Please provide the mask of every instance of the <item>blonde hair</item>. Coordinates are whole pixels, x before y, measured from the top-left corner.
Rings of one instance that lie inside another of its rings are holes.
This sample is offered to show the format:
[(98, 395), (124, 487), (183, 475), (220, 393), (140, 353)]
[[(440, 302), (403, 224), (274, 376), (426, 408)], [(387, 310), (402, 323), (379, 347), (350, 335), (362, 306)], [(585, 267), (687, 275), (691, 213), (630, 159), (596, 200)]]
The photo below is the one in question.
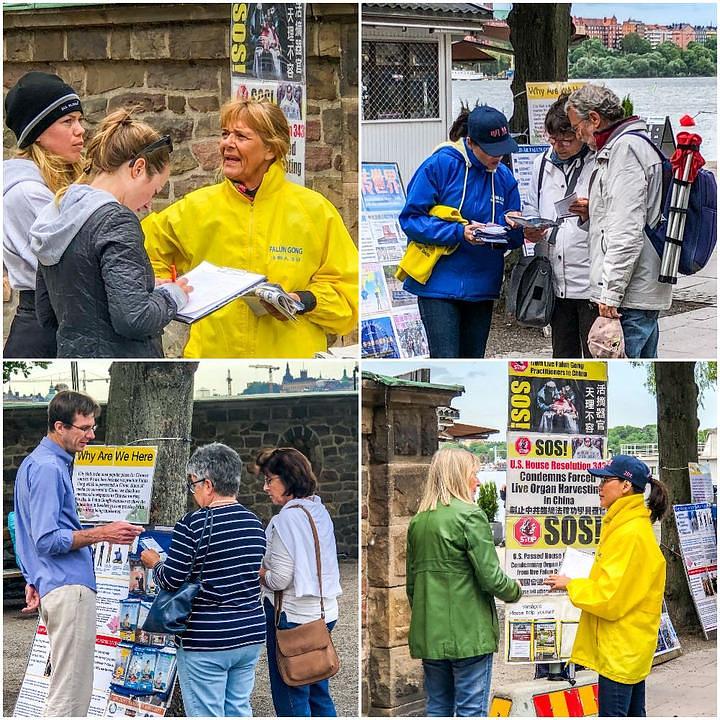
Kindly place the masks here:
[(477, 457), (467, 450), (456, 448), (445, 448), (437, 451), (432, 457), (424, 492), (420, 501), (418, 512), (436, 509), (438, 504), (448, 506), (453, 497), (467, 503), (474, 504), (474, 499), (471, 494), (469, 484), (469, 478), (472, 473), (477, 471), (480, 463)]
[(248, 125), (260, 138), (273, 154), (276, 161), (280, 162), (284, 169), (287, 169), (286, 159), (290, 149), (290, 130), (286, 117), (277, 105), (267, 100), (259, 100), (250, 98), (228, 102), (221, 107), (220, 114), (221, 127), (225, 128), (232, 123), (239, 121)]
[(72, 163), (55, 154), (50, 152), (36, 142), (18, 152), (16, 157), (29, 160), (35, 163), (45, 183), (52, 193), (56, 193), (61, 189), (77, 181), (83, 173), (84, 164), (82, 159)]

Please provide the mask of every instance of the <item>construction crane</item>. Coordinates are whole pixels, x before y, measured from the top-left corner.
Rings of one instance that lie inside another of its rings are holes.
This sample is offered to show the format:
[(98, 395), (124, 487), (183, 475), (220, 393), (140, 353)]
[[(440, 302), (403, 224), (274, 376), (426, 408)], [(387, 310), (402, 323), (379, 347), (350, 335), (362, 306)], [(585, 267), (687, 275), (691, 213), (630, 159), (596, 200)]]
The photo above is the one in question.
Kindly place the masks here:
[(280, 370), (280, 366), (275, 366), (268, 364), (256, 364), (248, 366), (252, 368), (263, 369), (267, 369), (269, 377), (269, 384), (272, 388), (273, 381), (272, 376), (273, 370)]

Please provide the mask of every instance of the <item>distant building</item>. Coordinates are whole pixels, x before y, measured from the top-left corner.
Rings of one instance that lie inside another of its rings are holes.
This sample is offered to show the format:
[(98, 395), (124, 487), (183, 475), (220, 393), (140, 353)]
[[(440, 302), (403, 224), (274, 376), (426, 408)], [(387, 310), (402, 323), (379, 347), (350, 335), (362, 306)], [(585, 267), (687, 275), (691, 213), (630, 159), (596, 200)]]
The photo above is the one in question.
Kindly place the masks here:
[(659, 45), (665, 42), (672, 42), (672, 30), (666, 26), (657, 24), (650, 24), (645, 26), (645, 38), (650, 44), (652, 48), (656, 48)]
[(298, 377), (293, 376), (287, 363), (281, 384), (262, 381), (256, 381), (248, 383), (242, 395), (256, 394), (279, 393), (320, 392), (343, 390), (353, 390), (353, 381), (345, 368), (340, 379), (334, 378), (310, 377), (306, 369), (302, 369)]
[(617, 18), (614, 16), (611, 17), (595, 18), (573, 17), (573, 22), (575, 26), (577, 35), (584, 35), (589, 39), (599, 39), (605, 47), (612, 49), (619, 49), (622, 36), (622, 26), (618, 24)]
[(49, 386), (48, 391), (44, 396), (42, 393), (28, 394), (22, 394), (18, 391), (13, 391), (11, 386), (8, 387), (8, 391), (3, 393), (3, 403), (32, 403), (45, 404), (49, 403), (56, 394), (61, 391), (65, 391), (70, 389), (68, 385), (64, 383), (57, 383), (59, 384)]
[(687, 49), (688, 43), (696, 41), (696, 37), (695, 28), (688, 24), (677, 24), (671, 26), (671, 40), (675, 45), (684, 50)]
[(700, 43), (704, 43), (709, 40), (717, 37), (717, 28), (712, 26), (695, 26), (696, 42)]

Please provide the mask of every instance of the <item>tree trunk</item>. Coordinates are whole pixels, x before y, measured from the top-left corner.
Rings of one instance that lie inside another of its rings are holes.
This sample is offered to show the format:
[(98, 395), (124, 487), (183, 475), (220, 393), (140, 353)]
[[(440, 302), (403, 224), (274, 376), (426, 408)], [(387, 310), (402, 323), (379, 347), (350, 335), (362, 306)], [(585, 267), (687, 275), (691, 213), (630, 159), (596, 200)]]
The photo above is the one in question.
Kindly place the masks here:
[(566, 81), (568, 77), (568, 55), (572, 26), (570, 10), (570, 4), (546, 3), (513, 3), (512, 8), (506, 19), (510, 29), (510, 41), (515, 53), (515, 71), (511, 86), (514, 99), (514, 109), (510, 124), (511, 131), (517, 133), (526, 133), (528, 128), (527, 98), (525, 87), (525, 82), (539, 82)]
[[(150, 524), (173, 526), (187, 510), (186, 466), (189, 456), (193, 401), (193, 382), (198, 363), (188, 362), (113, 362), (110, 369), (110, 384), (107, 408), (106, 442), (110, 445), (124, 445), (130, 443), (159, 447), (154, 478), (150, 517)], [(152, 438), (174, 438), (166, 440)]]
[[(113, 362), (110, 369), (110, 384), (107, 408), (106, 442), (110, 445), (123, 445), (147, 438), (138, 444), (158, 447), (150, 514), (150, 524), (173, 526), (187, 510), (186, 465), (190, 455), (193, 400), (194, 374), (199, 364), (195, 362)], [(168, 707), (167, 716), (182, 717), (186, 715), (178, 681)]]
[(698, 389), (695, 380), (695, 362), (656, 362), (654, 366), (657, 395), (657, 416), (659, 459), (659, 475), (668, 490), (670, 508), (661, 525), (662, 548), (667, 564), (667, 577), (665, 595), (670, 616), (675, 627), (680, 632), (701, 632), (702, 628), (689, 590), (683, 561), (680, 555), (678, 535), (671, 505), (686, 504), (691, 502), (688, 462), (698, 462), (697, 443), (698, 422), (697, 415)]

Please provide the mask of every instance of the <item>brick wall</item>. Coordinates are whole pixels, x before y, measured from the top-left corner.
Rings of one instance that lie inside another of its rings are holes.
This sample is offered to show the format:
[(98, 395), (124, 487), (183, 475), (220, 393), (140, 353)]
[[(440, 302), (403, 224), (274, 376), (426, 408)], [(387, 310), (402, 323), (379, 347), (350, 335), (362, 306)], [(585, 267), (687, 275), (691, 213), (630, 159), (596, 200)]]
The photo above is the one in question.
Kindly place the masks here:
[[(175, 146), (170, 183), (155, 203), (156, 210), (215, 179), (218, 166), (219, 106), (230, 97), (229, 37), (231, 4), (131, 3), (9, 11), (3, 12), (4, 90), (9, 89), (23, 73), (34, 69), (58, 74), (80, 94), (90, 131), (108, 112), (124, 106), (140, 106), (139, 116), (157, 129), (172, 136)], [(311, 4), (307, 12), (307, 112), (306, 185), (324, 194), (338, 209), (357, 243), (358, 206), (357, 183), (358, 159), (357, 6), (350, 3)], [(5, 128), (3, 139), (6, 158), (15, 144), (14, 135)]]
[[(358, 556), (358, 471), (357, 394), (350, 392), (268, 396), (251, 396), (221, 400), (199, 400), (194, 403), (192, 425), (193, 450), (200, 445), (221, 441), (240, 453), (244, 466), (239, 500), (267, 523), (274, 510), (262, 489), (262, 483), (247, 470), (260, 449), (269, 446), (289, 446), (298, 448), (310, 458), (319, 483), (319, 493), (334, 522), (338, 552), (353, 557)], [(6, 406), (3, 413), (4, 426), (3, 485), (3, 527), (7, 527), (7, 514), (13, 507), (13, 493), (16, 471), (23, 459), (35, 447), (46, 431), (46, 405), (16, 407)], [(96, 436), (99, 443), (104, 442), (106, 417), (104, 411), (99, 420)], [(4, 565), (14, 567), (14, 559), (8, 546), (3, 551)], [(188, 509), (195, 506), (189, 499)]]

